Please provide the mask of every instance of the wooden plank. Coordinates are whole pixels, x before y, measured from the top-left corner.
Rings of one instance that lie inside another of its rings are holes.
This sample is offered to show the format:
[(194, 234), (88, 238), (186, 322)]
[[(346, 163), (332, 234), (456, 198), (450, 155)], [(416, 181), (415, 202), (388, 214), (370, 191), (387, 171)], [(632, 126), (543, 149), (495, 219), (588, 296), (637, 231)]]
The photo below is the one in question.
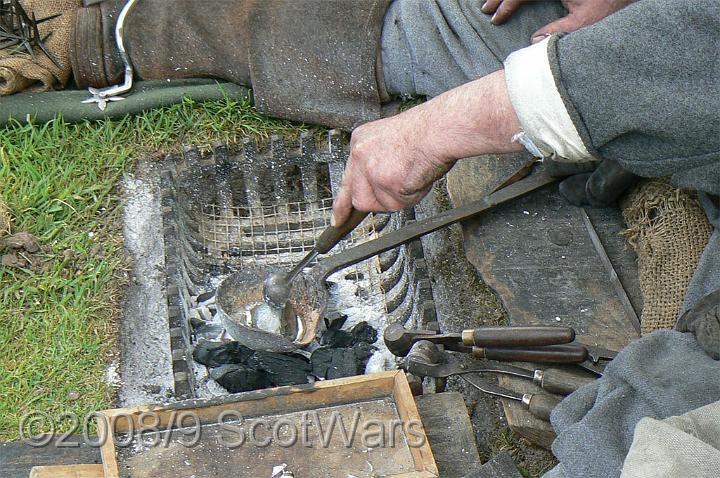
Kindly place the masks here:
[(468, 470), (480, 467), (481, 463), (476, 444), (473, 428), (468, 415), (467, 408), (462, 395), (456, 392), (446, 392), (417, 396), (416, 402), (437, 466), (440, 476), (450, 478), (463, 476)]
[[(462, 225), (466, 255), (488, 285), (497, 292), (506, 310), (511, 325), (565, 325), (575, 328), (580, 342), (618, 350), (638, 336), (598, 254), (582, 219), (581, 210), (566, 203), (558, 194), (556, 184), (516, 200)], [(457, 206), (479, 198), (492, 191), (529, 158), (526, 154), (471, 158), (460, 161), (448, 175), (447, 186), (452, 203)], [(636, 260), (620, 235), (624, 226), (619, 209), (587, 209), (588, 214), (638, 316), (642, 306)], [(547, 448), (553, 439), (552, 428), (514, 403), (506, 403), (504, 407), (509, 424), (517, 433)], [(525, 381), (503, 377), (500, 383), (519, 392), (530, 392), (536, 389)]]
[[(320, 467), (312, 473), (320, 477), (323, 467), (332, 470), (355, 467), (357, 475), (376, 472), (388, 476), (426, 478), (437, 477), (437, 468), (404, 372), (393, 371), (299, 386), (283, 387), (235, 395), (216, 400), (192, 400), (170, 405), (111, 410), (99, 413), (107, 419), (99, 421), (100, 437), (106, 439), (102, 449), (105, 478), (119, 478), (121, 467), (132, 471), (132, 476), (146, 477), (175, 476), (181, 471), (199, 476), (220, 476), (231, 472), (238, 476), (257, 476), (261, 471), (253, 466), (269, 467), (283, 462), (283, 457), (298, 468)], [(395, 436), (395, 423), (408, 425), (413, 421), (418, 421), (410, 433), (405, 427), (401, 427), (400, 446), (380, 447), (361, 446), (359, 451), (335, 440), (340, 433), (333, 433), (331, 446), (304, 447), (296, 443), (287, 447), (275, 444), (272, 449), (257, 447), (250, 450), (251, 460), (238, 448), (230, 455), (222, 439), (227, 430), (218, 424), (222, 412), (233, 411), (243, 416), (237, 427), (268, 420), (289, 420), (293, 425), (313, 409), (329, 417), (331, 413), (346, 414), (363, 409), (369, 418), (365, 423), (391, 424), (390, 436)], [(133, 451), (122, 450), (124, 458), (120, 464), (115, 434), (128, 431), (132, 423), (136, 433), (149, 413), (152, 417), (158, 438), (170, 438), (160, 446), (146, 447), (137, 441), (133, 442)], [(203, 440), (202, 446), (186, 447), (179, 439), (181, 435), (177, 425), (177, 411), (185, 411), (201, 419)], [(365, 468), (372, 452), (376, 458), (375, 465), (388, 470), (358, 469), (358, 462)], [(392, 403), (390, 410), (379, 402)]]
[[(514, 432), (535, 444), (545, 449), (550, 450), (556, 435), (554, 430), (550, 423), (540, 419), (531, 414), (518, 402), (514, 401), (502, 400), (503, 409), (509, 425)], [(528, 380), (524, 380), (507, 376), (499, 376), (498, 381), (499, 385), (505, 388), (521, 393), (547, 393)], [(520, 364), (526, 368), (529, 364)]]
[(23, 442), (0, 443), (0, 475), (4, 478), (27, 478), (34, 466), (41, 466), (85, 464), (101, 464), (101, 459), (99, 449), (87, 445), (82, 436), (71, 436), (66, 438), (64, 444), (73, 444), (73, 446), (62, 446), (55, 440), (43, 447), (33, 447)]
[(112, 425), (115, 432), (125, 432), (130, 425), (127, 419), (132, 420), (132, 424), (135, 428), (139, 427), (144, 413), (158, 413), (161, 420), (157, 427), (167, 427), (172, 411), (192, 410), (200, 419), (213, 423), (220, 412), (229, 408), (240, 411), (246, 418), (280, 412), (289, 412), (303, 410), (310, 406), (324, 406), (331, 404), (351, 403), (355, 401), (370, 400), (385, 396), (395, 387), (397, 371), (390, 371), (367, 375), (362, 375), (332, 380), (320, 381), (310, 384), (287, 386), (228, 395), (214, 399), (187, 400), (163, 405), (152, 405), (106, 410), (102, 412)]
[[(391, 430), (391, 424), (401, 421), (396, 409), (390, 398), (318, 409), (317, 415), (300, 412), (232, 421), (224, 420), (224, 426), (203, 425), (201, 438), (192, 446), (182, 444), (192, 441), (193, 435), (187, 436), (175, 429), (167, 441), (168, 433), (146, 433), (144, 441), (159, 439), (158, 445), (144, 445), (142, 440), (133, 440), (130, 447), (118, 448), (118, 460), (122, 478), (156, 478), (231, 476), (246, 477), (267, 476), (273, 467), (283, 463), (297, 476), (309, 476), (327, 478), (350, 475), (365, 478), (372, 476), (392, 476), (401, 473), (417, 473), (418, 466), (408, 444), (411, 438), (406, 438), (401, 429)], [(303, 420), (309, 420), (306, 445), (301, 439)], [(347, 432), (348, 442), (338, 424), (333, 434), (329, 432), (333, 418)], [(364, 433), (382, 433), (385, 441), (370, 437)], [(322, 426), (328, 441), (321, 440), (319, 431)], [(374, 421), (372, 429), (365, 429), (365, 424)], [(352, 427), (355, 420), (358, 426), (355, 432)], [(373, 440), (366, 444), (363, 436)], [(387, 441), (392, 433), (394, 442)]]
[[(422, 423), (420, 416), (405, 373), (401, 372), (395, 375), (395, 384), (392, 392), (392, 396), (396, 404), (399, 416), (403, 423)], [(424, 472), (431, 476), (438, 476), (438, 471), (437, 466), (426, 436), (423, 443), (420, 447), (410, 447), (410, 451), (413, 456), (415, 463), (417, 472)]]
[[(461, 395), (454, 392), (440, 393), (416, 397), (417, 408), (441, 477), (451, 477), (462, 476), (462, 471), (481, 466), (475, 444), (474, 433)], [(83, 445), (78, 447), (64, 448), (57, 448), (53, 446), (35, 448), (20, 442), (0, 444), (0, 464), (3, 478), (27, 478), (35, 465), (53, 465), (83, 463), (96, 463), (95, 467), (102, 467), (99, 449)], [(72, 443), (83, 443), (83, 437), (71, 437), (67, 440)], [(97, 442), (97, 437), (90, 437), (90, 442)]]
[(92, 465), (70, 465), (48, 466), (39, 466), (33, 467), (29, 476), (31, 478), (104, 478), (103, 466), (94, 464)]

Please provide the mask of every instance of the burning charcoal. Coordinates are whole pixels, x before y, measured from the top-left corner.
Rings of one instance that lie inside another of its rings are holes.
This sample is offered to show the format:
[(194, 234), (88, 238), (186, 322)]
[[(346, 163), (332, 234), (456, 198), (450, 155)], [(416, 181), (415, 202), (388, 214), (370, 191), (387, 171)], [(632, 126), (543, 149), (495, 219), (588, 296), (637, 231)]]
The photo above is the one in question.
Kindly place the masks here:
[(210, 370), (210, 376), (231, 393), (237, 393), (267, 388), (272, 386), (269, 375), (265, 372), (260, 370), (251, 369), (245, 366), (236, 364), (229, 364)]
[(299, 356), (294, 356), (278, 353), (260, 351), (256, 351), (254, 355), (248, 359), (247, 364), (249, 368), (260, 370), (268, 373), (274, 386), (281, 386), (307, 383), (311, 370), (311, 366), (307, 359)]
[(339, 314), (332, 314), (336, 317), (325, 316), (324, 320), (326, 332), (335, 331), (340, 331), (343, 327), (348, 319), (348, 315), (344, 315), (337, 313)]
[(353, 341), (351, 345), (357, 345), (361, 343), (373, 344), (377, 341), (378, 335), (377, 330), (364, 321), (362, 321), (354, 326), (351, 330), (351, 333), (353, 337)]
[(332, 329), (328, 328), (322, 335), (320, 338), (320, 345), (324, 347), (333, 348), (344, 348), (352, 345), (354, 338), (351, 332), (348, 331)]
[(372, 354), (373, 348), (368, 344), (363, 343), (353, 348), (319, 348), (314, 351), (311, 357), (312, 371), (317, 378), (332, 379), (354, 376), (363, 373), (368, 360)]
[(320, 338), (320, 345), (324, 347), (333, 348), (342, 348), (351, 347), (363, 343), (373, 344), (377, 339), (378, 333), (374, 328), (364, 321), (357, 324), (349, 331), (341, 330), (341, 328), (345, 323), (347, 316), (333, 321), (327, 325), (327, 329)]
[(193, 352), (193, 357), (195, 361), (211, 368), (229, 364), (238, 364), (245, 363), (251, 357), (254, 352), (250, 349), (236, 342), (219, 343), (205, 340), (201, 340), (195, 348)]
[(320, 345), (332, 348), (342, 348), (350, 346), (352, 341), (352, 336), (348, 331), (341, 330), (345, 323), (348, 317), (345, 315), (341, 315), (334, 319), (325, 318), (326, 330), (320, 338)]

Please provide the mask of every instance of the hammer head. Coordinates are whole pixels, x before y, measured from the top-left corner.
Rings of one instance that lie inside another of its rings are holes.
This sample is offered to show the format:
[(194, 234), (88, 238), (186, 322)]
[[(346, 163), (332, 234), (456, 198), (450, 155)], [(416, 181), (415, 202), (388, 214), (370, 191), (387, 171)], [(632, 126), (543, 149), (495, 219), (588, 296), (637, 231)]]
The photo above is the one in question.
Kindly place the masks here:
[(409, 331), (398, 323), (394, 323), (387, 326), (383, 333), (383, 338), (388, 350), (396, 356), (401, 357), (405, 357), (409, 352), (415, 342), (425, 336), (433, 336), (435, 332), (423, 330), (417, 330)]
[(429, 341), (419, 340), (413, 344), (405, 359), (405, 363), (407, 370), (412, 372), (413, 363), (419, 363), (427, 365), (431, 365), (442, 364), (445, 360), (444, 353), (439, 349), (437, 345)]

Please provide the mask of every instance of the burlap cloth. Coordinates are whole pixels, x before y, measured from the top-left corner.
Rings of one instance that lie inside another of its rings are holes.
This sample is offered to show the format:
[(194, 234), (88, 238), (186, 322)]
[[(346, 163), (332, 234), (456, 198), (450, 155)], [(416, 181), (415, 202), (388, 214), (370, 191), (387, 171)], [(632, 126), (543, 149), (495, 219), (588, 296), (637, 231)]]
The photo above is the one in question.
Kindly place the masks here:
[(643, 335), (662, 329), (670, 329), (675, 326), (688, 286), (712, 232), (712, 227), (695, 195), (688, 191), (676, 189), (666, 179), (643, 181), (629, 193), (623, 202), (623, 214), (628, 227), (626, 234), (629, 243), (636, 250), (638, 257), (640, 286), (645, 300), (641, 321)]
[(60, 17), (41, 23), (38, 27), (40, 36), (44, 38), (51, 31), (52, 35), (44, 43), (50, 52), (52, 52), (63, 68), (58, 68), (43, 52), (36, 48), (34, 60), (28, 53), (18, 53), (11, 55), (8, 50), (0, 50), (0, 95), (8, 95), (29, 89), (36, 91), (45, 91), (65, 86), (70, 78), (71, 74), (71, 65), (69, 51), (72, 32), (78, 7), (81, 6), (81, 0), (21, 0), (21, 4), (29, 16), (33, 11), (37, 20), (59, 13), (63, 13)]

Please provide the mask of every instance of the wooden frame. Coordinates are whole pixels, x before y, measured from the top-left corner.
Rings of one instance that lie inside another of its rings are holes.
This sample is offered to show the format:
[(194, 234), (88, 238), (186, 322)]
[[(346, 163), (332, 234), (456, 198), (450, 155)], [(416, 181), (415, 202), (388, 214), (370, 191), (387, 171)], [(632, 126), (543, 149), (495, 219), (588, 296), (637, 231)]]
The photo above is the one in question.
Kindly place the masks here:
[[(387, 398), (391, 398), (402, 421), (406, 423), (413, 421), (422, 422), (404, 372), (390, 371), (335, 380), (322, 381), (311, 384), (253, 391), (210, 400), (190, 400), (162, 406), (147, 406), (108, 410), (98, 413), (98, 434), (102, 444), (101, 451), (105, 478), (120, 478), (116, 450), (115, 433), (128, 432), (131, 419), (135, 430), (140, 428), (139, 416), (149, 412), (160, 418), (158, 428), (166, 428), (171, 421), (173, 412), (192, 411), (204, 423), (215, 423), (221, 412), (228, 410), (237, 411), (245, 417), (257, 417), (283, 413), (289, 413)], [(417, 431), (425, 438), (422, 447), (408, 447), (415, 468), (413, 472), (391, 475), (387, 478), (437, 478), (438, 470), (423, 427)]]

